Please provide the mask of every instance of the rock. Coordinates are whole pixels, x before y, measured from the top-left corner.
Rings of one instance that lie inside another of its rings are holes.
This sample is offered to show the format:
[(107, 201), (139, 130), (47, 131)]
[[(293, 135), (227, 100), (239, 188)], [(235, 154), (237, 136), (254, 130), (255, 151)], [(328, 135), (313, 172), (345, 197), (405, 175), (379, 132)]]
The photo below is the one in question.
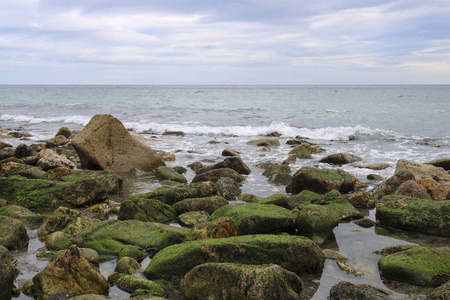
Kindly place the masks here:
[(69, 248), (72, 244), (68, 237), (62, 232), (61, 231), (57, 231), (48, 235), (46, 239), (46, 246), (48, 250), (54, 250), (58, 251), (59, 250), (63, 250)]
[(166, 164), (163, 161), (155, 151), (149, 147), (143, 144), (130, 134), (119, 120), (110, 115), (95, 115), (79, 134), (73, 138), (72, 143), (80, 158), (83, 168), (96, 170), (105, 169), (111, 170), (115, 172), (129, 172), (135, 169), (141, 169), (144, 171), (150, 171)]
[(68, 140), (65, 136), (61, 135), (59, 135), (45, 141), (48, 147), (51, 148), (64, 145), (65, 144), (69, 141)]
[(65, 176), (76, 174), (82, 172), (82, 171), (72, 169), (65, 167), (58, 167), (47, 171), (47, 173), (59, 179), (63, 178)]
[(24, 144), (20, 144), (15, 150), (14, 152), (14, 156), (17, 158), (23, 158), (36, 155), (32, 149), (28, 146)]
[(209, 216), (210, 215), (203, 211), (194, 211), (190, 212), (187, 212), (182, 214), (178, 216), (178, 222), (183, 226), (188, 227), (192, 227), (198, 224), (206, 223), (208, 220)]
[(262, 198), (258, 196), (251, 194), (247, 193), (243, 193), (238, 196), (238, 198), (239, 200), (247, 202), (256, 203), (263, 199)]
[(238, 229), (239, 235), (256, 234), (274, 234), (282, 232), (292, 232), (295, 228), (295, 221), (296, 215), (290, 211), (284, 208), (275, 205), (267, 204), (250, 203), (248, 204), (240, 204), (223, 206), (217, 210), (211, 215), (210, 220), (213, 221), (222, 217), (229, 217), (234, 221)]
[(201, 198), (213, 196), (218, 196), (218, 190), (217, 186), (212, 182), (208, 181), (206, 182), (193, 183), (175, 187), (170, 187), (164, 186), (159, 188), (152, 192), (135, 195), (132, 197), (154, 199), (159, 200), (167, 204), (172, 205), (180, 201), (190, 198)]
[(396, 189), (403, 183), (409, 180), (415, 180), (415, 176), (412, 172), (405, 170), (407, 171), (401, 171), (397, 173), (396, 173), (391, 177), (385, 181), (376, 186), (372, 189), (371, 194), (374, 195), (378, 199), (386, 195), (390, 195), (395, 192)]
[(299, 299), (303, 284), (300, 278), (297, 274), (286, 270), (279, 266), (274, 264), (260, 265), (247, 265), (227, 263), (208, 263), (197, 266), (185, 275), (181, 283), (181, 288), (183, 295), (189, 299), (259, 299)]
[(326, 259), (339, 260), (347, 260), (351, 258), (347, 255), (340, 253), (340, 252), (329, 249), (323, 249), (323, 253), (324, 253)]
[(353, 223), (354, 223), (361, 227), (366, 228), (370, 228), (376, 225), (377, 224), (373, 221), (367, 218), (364, 218), (353, 221)]
[(449, 171), (450, 169), (450, 159), (448, 158), (443, 158), (445, 159), (441, 159), (425, 163), (425, 164), (429, 164), (434, 166), (437, 167), (443, 168), (444, 170)]
[(94, 249), (101, 255), (117, 256), (120, 251), (127, 245), (133, 245), (146, 250), (148, 253), (153, 254), (170, 245), (183, 242), (187, 240), (194, 239), (199, 236), (199, 234), (187, 229), (151, 222), (144, 222), (136, 220), (128, 220), (124, 221), (114, 220), (104, 220), (106, 221), (97, 222), (82, 230), (78, 235), (76, 240), (77, 244), (83, 247)]
[(364, 273), (357, 270), (352, 266), (351, 266), (347, 260), (336, 260), (336, 264), (340, 270), (341, 270), (347, 273), (348, 274), (359, 277), (361, 277), (365, 275)]
[(405, 196), (418, 198), (427, 199), (431, 200), (431, 196), (414, 180), (408, 180), (400, 185), (392, 194), (393, 195), (401, 195)]
[(369, 180), (376, 181), (382, 181), (383, 179), (383, 177), (379, 175), (375, 174), (370, 174), (365, 177)]
[(205, 166), (200, 162), (195, 162), (193, 163), (188, 165), (188, 167), (192, 169), (193, 171), (197, 173), (197, 171), (198, 171)]
[(31, 225), (41, 223), (44, 221), (45, 217), (39, 214), (35, 213), (24, 207), (16, 205), (10, 205), (4, 206), (0, 205), (0, 215), (1, 215), (13, 218), (19, 220), (23, 223), (29, 225)]
[(174, 169), (170, 167), (164, 166), (162, 166), (157, 168), (157, 170), (156, 175), (159, 180), (170, 180), (183, 183), (187, 183), (187, 179), (182, 175), (180, 174)]
[(33, 282), (43, 295), (52, 295), (60, 293), (87, 294), (103, 294), (107, 292), (109, 288), (108, 282), (101, 274), (99, 270), (89, 263), (85, 254), (75, 244), (68, 249), (57, 259), (52, 262), (42, 271), (33, 277)]
[(0, 216), (0, 245), (3, 246), (9, 250), (17, 250), (21, 248), (28, 242), (29, 238), (26, 229), (21, 221), (8, 217), (4, 216)]
[(320, 272), (323, 268), (325, 259), (321, 249), (316, 244), (306, 237), (281, 235), (249, 235), (245, 236), (232, 237), (220, 239), (210, 239), (187, 242), (180, 244), (167, 247), (155, 255), (144, 272), (145, 276), (150, 279), (160, 279), (179, 280), (188, 272), (198, 265), (213, 262), (243, 263), (256, 265), (267, 264), (277, 264), (290, 271), (300, 274), (308, 274)]
[(316, 154), (325, 152), (325, 150), (317, 146), (317, 145), (306, 142), (302, 142), (302, 143), (294, 147), (289, 153), (290, 154), (294, 154), (299, 158), (312, 158), (311, 154)]
[[(297, 155), (295, 154), (289, 154), (288, 157), (281, 163), (284, 164), (288, 165), (291, 164), (295, 164), (296, 162)], [(307, 157), (310, 158), (312, 157)]]
[(431, 195), (433, 200), (450, 200), (450, 183), (448, 182), (446, 183), (439, 184), (432, 190)]
[(298, 193), (304, 190), (309, 190), (317, 193), (324, 194), (332, 190), (337, 190), (342, 193), (347, 193), (354, 190), (357, 180), (357, 179), (348, 173), (342, 170), (324, 169), (320, 169), (308, 167), (301, 167), (292, 177), (292, 178), (286, 187), (286, 193)]
[(393, 293), (365, 284), (354, 284), (350, 282), (341, 282), (331, 287), (329, 300), (354, 299), (377, 300), (394, 299), (389, 296)]
[(290, 210), (294, 209), (294, 205), (287, 195), (279, 193), (278, 194), (274, 194), (258, 201), (258, 203), (263, 204), (271, 204), (280, 206)]
[(217, 182), (220, 178), (225, 177), (230, 178), (236, 182), (242, 182), (245, 178), (237, 172), (229, 168), (221, 168), (219, 169), (215, 169), (198, 174), (193, 178), (192, 183), (196, 183), (200, 182), (205, 181)]
[(444, 236), (450, 236), (450, 201), (437, 201), (401, 196), (385, 196), (378, 202), (377, 207), (376, 216), (377, 220), (381, 225), (394, 227), (417, 232), (421, 232), (429, 234)]
[(235, 223), (232, 219), (227, 217), (222, 217), (224, 218), (219, 218), (213, 221), (208, 221), (208, 222), (195, 225), (193, 229), (196, 232), (200, 233), (200, 239), (219, 238), (224, 238), (238, 235), (238, 230)]
[(199, 174), (207, 172), (215, 169), (219, 169), (226, 168), (231, 169), (242, 175), (247, 175), (251, 172), (249, 168), (243, 161), (240, 157), (236, 156), (232, 156), (234, 157), (228, 157), (223, 161), (219, 163), (212, 165), (200, 168), (200, 169), (195, 170), (196, 174)]
[(340, 217), (330, 209), (325, 206), (313, 204), (309, 204), (301, 207), (301, 209), (297, 219), (297, 229), (299, 234), (307, 237), (311, 239), (319, 245), (322, 245), (326, 239), (333, 235), (333, 229), (337, 226), (340, 221)]
[(281, 145), (278, 139), (276, 138), (271, 138), (273, 139), (267, 138), (259, 138), (261, 139), (256, 139), (248, 141), (246, 144), (250, 145), (259, 146), (279, 146)]
[(417, 182), (427, 193), (431, 195), (432, 190), (438, 185), (438, 184), (439, 183), (432, 179), (419, 179), (421, 180), (417, 180)]
[(150, 280), (148, 280), (129, 275), (120, 275), (115, 284), (121, 289), (127, 292), (133, 292), (137, 290), (148, 290), (151, 295), (158, 296), (165, 296), (165, 289), (159, 284)]
[(185, 133), (182, 131), (165, 131), (161, 134), (164, 135), (170, 135), (181, 136), (185, 136)]
[(174, 208), (169, 205), (157, 200), (141, 198), (128, 198), (122, 202), (120, 206), (120, 210), (118, 218), (120, 220), (139, 220), (145, 222), (169, 222), (177, 218), (177, 214)]
[(71, 138), (72, 132), (68, 127), (61, 127), (56, 134), (55, 137), (59, 136), (63, 136), (67, 139)]
[(272, 183), (282, 185), (287, 185), (291, 179), (291, 170), (289, 166), (285, 164), (281, 164), (283, 165), (274, 165), (267, 168), (263, 173), (263, 175), (269, 178), (269, 182)]
[(140, 262), (145, 258), (147, 257), (147, 254), (138, 247), (137, 246), (129, 245), (125, 245), (119, 253), (118, 256), (119, 259), (123, 257), (130, 257), (134, 259), (139, 262)]
[(378, 264), (381, 274), (386, 277), (401, 281), (423, 286), (432, 285), (436, 286), (441, 285), (450, 279), (450, 247), (429, 248), (425, 247), (414, 247), (414, 248), (385, 256), (380, 259)]
[(396, 173), (402, 170), (407, 170), (413, 173), (416, 180), (423, 179), (434, 179), (436, 176), (440, 180), (446, 181), (450, 181), (450, 174), (442, 168), (427, 164), (419, 164), (411, 162), (405, 159), (401, 159), (397, 161), (395, 174)]
[(0, 171), (7, 177), (16, 175), (24, 177), (30, 179), (43, 179), (52, 180), (56, 178), (41, 169), (41, 168), (20, 163), (14, 162), (7, 162), (9, 163), (4, 163), (0, 165)]
[(342, 165), (351, 163), (363, 160), (359, 157), (351, 154), (343, 153), (339, 153), (335, 154), (329, 155), (319, 160), (319, 162), (324, 163), (326, 163), (336, 165)]
[(387, 168), (391, 167), (391, 165), (387, 163), (382, 163), (384, 164), (367, 165), (356, 165), (353, 167), (361, 168), (365, 168), (373, 170), (383, 170)]
[(239, 152), (233, 150), (226, 148), (228, 149), (224, 149), (222, 152), (222, 156), (239, 156)]
[(17, 276), (19, 272), (14, 265), (14, 261), (13, 257), (9, 253), (8, 249), (1, 245), (0, 246), (0, 299), (11, 299), (12, 295), (12, 291), (14, 286), (14, 281)]
[(136, 272), (140, 270), (141, 266), (134, 258), (128, 257), (123, 257), (119, 259), (115, 268), (115, 271), (126, 275), (132, 275), (136, 273)]
[(59, 167), (75, 168), (75, 164), (70, 160), (63, 156), (59, 155), (54, 151), (51, 149), (45, 149), (41, 151), (37, 155), (39, 159), (36, 165), (45, 171)]
[[(2, 141), (0, 141), (0, 149), (7, 148), (12, 148), (12, 145), (9, 144)], [(1, 138), (1, 134), (0, 132), (0, 136)]]
[(105, 300), (110, 299), (109, 297), (101, 295), (90, 294), (86, 294), (84, 295), (76, 296), (69, 299), (72, 300)]
[(241, 193), (241, 191), (237, 183), (231, 178), (226, 177), (222, 177), (216, 182), (217, 188), (218, 186), (219, 195), (228, 200), (233, 200), (237, 198)]
[(351, 204), (356, 208), (363, 208), (361, 209), (370, 208), (374, 208), (377, 202), (377, 199), (370, 195), (370, 193), (366, 192), (355, 192), (350, 194), (344, 195), (344, 196), (350, 204)]
[(123, 179), (114, 172), (109, 170), (99, 170), (95, 171), (89, 170), (82, 170), (66, 176), (61, 177), (61, 180), (65, 182), (80, 182), (87, 179), (95, 180), (103, 186), (108, 194), (118, 194), (122, 189), (123, 183)]
[(209, 214), (212, 214), (216, 210), (221, 207), (229, 204), (225, 198), (218, 196), (212, 196), (214, 197), (196, 198), (192, 198), (183, 200), (172, 205), (175, 210), (176, 210), (177, 214), (181, 214), (186, 212), (195, 211), (205, 211)]
[(443, 300), (450, 299), (450, 281), (447, 281), (446, 283), (435, 289), (430, 293), (427, 296), (426, 300)]

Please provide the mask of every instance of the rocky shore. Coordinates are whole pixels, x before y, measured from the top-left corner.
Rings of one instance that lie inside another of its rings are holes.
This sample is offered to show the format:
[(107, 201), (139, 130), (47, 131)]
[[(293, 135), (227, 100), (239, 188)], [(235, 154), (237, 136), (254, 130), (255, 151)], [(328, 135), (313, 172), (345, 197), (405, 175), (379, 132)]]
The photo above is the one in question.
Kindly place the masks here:
[[(252, 171), (236, 151), (224, 148), (222, 161), (215, 163), (196, 162), (185, 166), (169, 167), (167, 162), (175, 159), (176, 153), (158, 153), (143, 143), (141, 137), (130, 133), (119, 120), (109, 115), (95, 115), (82, 131), (74, 132), (63, 126), (53, 138), (41, 143), (13, 147), (6, 141), (26, 135), (26, 133), (0, 131), (0, 299), (10, 299), (22, 293), (34, 299), (108, 299), (108, 289), (115, 286), (129, 294), (130, 299), (309, 299), (314, 293), (310, 278), (324, 273), (325, 260), (333, 259), (340, 268), (352, 276), (364, 276), (348, 263), (349, 257), (326, 248), (326, 243), (333, 239), (335, 228), (343, 222), (353, 222), (362, 227), (373, 227), (375, 222), (364, 217), (364, 211), (376, 209), (376, 227), (392, 228), (449, 239), (433, 247), (414, 245), (390, 247), (376, 251), (380, 256), (378, 267), (381, 275), (391, 280), (427, 287), (426, 299), (450, 299), (450, 159), (420, 164), (401, 159), (397, 162), (395, 174), (369, 190), (367, 185), (338, 167), (345, 164), (378, 170), (387, 165), (363, 165), (360, 158), (347, 153), (331, 153), (320, 160), (330, 168), (303, 167), (292, 171), (290, 167), (297, 159), (310, 159), (313, 154), (326, 152), (319, 146), (297, 138), (287, 141), (293, 148), (279, 161), (258, 165), (269, 184), (285, 186), (285, 193), (276, 193), (264, 198), (241, 192), (240, 185)], [(37, 253), (40, 259), (48, 259), (48, 265), (19, 287), (15, 279), (21, 270), (14, 257), (17, 250), (28, 246), (28, 228), (38, 228), (37, 235), (46, 247)], [(329, 299), (396, 299), (391, 292), (365, 284), (355, 284), (344, 280), (330, 289)], [(122, 195), (123, 183), (128, 173), (143, 172), (160, 181), (160, 186), (149, 192)], [(247, 141), (264, 152), (281, 144), (275, 136)], [(116, 269), (105, 277), (99, 270), (99, 262), (112, 258), (117, 259)], [(184, 175), (188, 168), (196, 172), (190, 183)], [(150, 262), (139, 277), (143, 260), (149, 257)]]

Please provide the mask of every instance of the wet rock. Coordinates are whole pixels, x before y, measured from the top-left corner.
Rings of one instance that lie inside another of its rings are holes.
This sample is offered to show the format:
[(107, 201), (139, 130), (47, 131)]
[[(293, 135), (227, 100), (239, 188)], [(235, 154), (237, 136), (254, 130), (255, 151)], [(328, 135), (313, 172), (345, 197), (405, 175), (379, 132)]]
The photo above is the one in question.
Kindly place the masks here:
[(270, 183), (278, 184), (279, 185), (284, 185), (288, 184), (291, 179), (291, 170), (289, 166), (285, 164), (281, 164), (283, 165), (274, 165), (267, 168), (262, 174), (268, 178)]
[(120, 275), (115, 284), (121, 289), (127, 292), (131, 293), (137, 290), (145, 290), (149, 291), (151, 295), (158, 296), (165, 296), (165, 289), (159, 284), (150, 280), (140, 278), (130, 275)]
[(232, 219), (238, 228), (239, 235), (254, 234), (273, 234), (283, 232), (292, 232), (295, 228), (295, 221), (296, 215), (290, 211), (284, 208), (275, 205), (267, 204), (250, 203), (248, 204), (240, 204), (223, 206), (213, 213), (210, 218), (211, 221), (223, 217), (228, 217)]
[(200, 233), (200, 239), (219, 238), (223, 238), (230, 237), (238, 235), (238, 230), (235, 223), (232, 219), (227, 217), (222, 217), (224, 218), (219, 218), (212, 221), (209, 221), (205, 223), (197, 224), (193, 229), (195, 232)]
[(239, 152), (233, 150), (226, 148), (228, 149), (224, 149), (222, 152), (222, 156), (239, 156)]
[[(9, 144), (4, 142), (5, 141), (0, 141), (0, 149), (7, 148), (12, 148), (12, 145)], [(1, 138), (1, 134), (0, 132), (0, 136)]]
[(190, 212), (187, 212), (182, 214), (178, 216), (178, 222), (183, 226), (188, 227), (192, 227), (198, 224), (206, 223), (208, 220), (209, 216), (210, 215), (203, 211), (194, 211)]
[(341, 282), (331, 287), (329, 300), (354, 299), (379, 300), (394, 299), (389, 296), (393, 293), (365, 284), (361, 284), (357, 285), (350, 282)]
[(248, 141), (246, 144), (250, 145), (259, 146), (279, 146), (281, 145), (279, 140), (276, 138), (271, 138), (273, 139), (267, 138), (262, 138), (260, 139), (256, 139)]
[(6, 177), (18, 175), (30, 179), (42, 179), (53, 180), (57, 178), (44, 171), (41, 168), (21, 163), (13, 162), (7, 162), (9, 163), (4, 163), (0, 165), (0, 170)]
[(431, 200), (431, 196), (414, 180), (408, 180), (400, 185), (394, 192), (393, 195), (401, 195), (405, 196), (418, 198), (427, 199)]
[(365, 177), (369, 180), (376, 181), (382, 181), (383, 179), (383, 177), (379, 175), (375, 174), (370, 174)]
[(219, 169), (226, 168), (231, 169), (242, 175), (247, 175), (251, 172), (249, 168), (243, 161), (240, 157), (236, 156), (232, 156), (234, 157), (228, 157), (223, 161), (219, 163), (212, 165), (200, 168), (201, 169), (196, 170), (196, 174), (199, 174), (207, 172), (215, 169)]
[(329, 249), (323, 249), (323, 253), (324, 253), (326, 259), (339, 260), (346, 260), (350, 259), (350, 257), (337, 251), (336, 251)]
[(303, 158), (301, 159), (308, 158), (312, 158), (311, 154), (316, 154), (325, 152), (325, 150), (314, 144), (306, 142), (302, 142), (302, 143), (294, 147), (289, 153), (290, 154), (294, 154), (299, 158)]
[(65, 167), (58, 167), (47, 171), (47, 173), (59, 179), (63, 178), (65, 176), (72, 175), (80, 172), (80, 171)]
[(59, 155), (54, 151), (51, 149), (45, 149), (40, 151), (37, 155), (39, 159), (36, 165), (45, 171), (46, 171), (59, 167), (63, 167), (72, 168), (72, 170), (75, 166), (75, 164), (64, 156)]
[(198, 171), (204, 167), (203, 163), (199, 162), (195, 162), (193, 163), (188, 165), (188, 167), (192, 169), (193, 171), (197, 173), (197, 171)]
[(0, 215), (1, 215), (13, 218), (21, 221), (22, 223), (30, 225), (34, 224), (41, 223), (44, 221), (45, 217), (39, 214), (35, 213), (24, 207), (16, 205), (10, 205), (4, 206), (0, 205)]
[(325, 163), (336, 165), (342, 165), (351, 163), (363, 160), (359, 157), (351, 154), (343, 153), (338, 153), (336, 154), (332, 154), (325, 157), (320, 160), (318, 162)]
[(385, 196), (378, 202), (377, 207), (376, 216), (377, 220), (381, 225), (388, 226), (419, 232), (443, 236), (450, 236), (450, 202), (446, 201), (437, 201), (401, 196)]
[(288, 157), (281, 163), (284, 164), (288, 165), (291, 164), (295, 164), (296, 162), (297, 155), (295, 154), (289, 154)]
[(301, 167), (292, 177), (292, 178), (286, 187), (286, 192), (296, 194), (304, 190), (309, 190), (317, 193), (324, 194), (332, 190), (336, 190), (342, 193), (347, 193), (354, 190), (357, 180), (355, 177), (342, 170), (324, 169), (320, 169), (308, 167)]
[(382, 257), (378, 263), (381, 274), (386, 277), (401, 281), (407, 282), (418, 285), (435, 285), (435, 286), (443, 284), (450, 279), (450, 247), (429, 248), (425, 247), (414, 247), (414, 248), (404, 251)]
[(26, 229), (21, 221), (8, 217), (4, 216), (0, 216), (0, 245), (3, 246), (9, 250), (17, 250), (21, 248), (28, 242), (29, 238)]
[(156, 175), (159, 180), (170, 180), (183, 183), (187, 183), (187, 179), (182, 175), (180, 174), (173, 168), (165, 166), (162, 166), (157, 168), (157, 170)]
[(120, 210), (118, 218), (120, 220), (139, 220), (145, 222), (168, 222), (177, 218), (177, 214), (174, 208), (169, 205), (157, 200), (141, 198), (128, 198), (122, 202), (120, 206)]
[(242, 182), (245, 178), (237, 172), (231, 169), (227, 168), (221, 168), (219, 169), (215, 169), (198, 174), (193, 178), (192, 183), (195, 183), (205, 181), (217, 182), (220, 178), (226, 177), (231, 179), (236, 182)]
[(170, 135), (181, 136), (185, 136), (185, 133), (182, 131), (165, 131), (161, 134), (164, 135)]
[(327, 238), (333, 235), (333, 229), (337, 226), (340, 221), (340, 217), (334, 212), (332, 210), (325, 206), (313, 204), (309, 204), (301, 207), (297, 220), (297, 229), (299, 234), (307, 237), (311, 239), (319, 245), (322, 245)]
[(399, 171), (401, 172), (396, 173), (391, 177), (385, 181), (376, 186), (372, 189), (371, 194), (375, 196), (376, 198), (380, 198), (386, 195), (390, 195), (394, 193), (397, 188), (403, 183), (409, 180), (415, 180), (415, 176), (412, 172), (405, 170)]
[(285, 208), (291, 210), (295, 207), (293, 203), (288, 196), (284, 194), (278, 193), (279, 194), (274, 194), (265, 198), (261, 199), (258, 203), (263, 204), (271, 204), (280, 206)]
[(141, 267), (141, 265), (134, 259), (130, 257), (123, 257), (119, 259), (115, 268), (115, 271), (126, 275), (132, 275), (136, 273)]
[(72, 244), (70, 240), (64, 233), (60, 231), (56, 231), (47, 236), (46, 241), (46, 247), (50, 250), (61, 250), (69, 248)]
[(181, 289), (185, 297), (192, 299), (261, 299), (299, 299), (303, 284), (298, 275), (284, 269), (278, 265), (273, 264), (263, 265), (248, 265), (225, 263), (209, 263), (197, 266), (188, 273), (185, 276), (181, 282)]
[(218, 196), (211, 197), (199, 198), (194, 198), (183, 200), (172, 205), (175, 210), (176, 210), (177, 214), (181, 214), (186, 212), (195, 211), (205, 211), (209, 214), (212, 214), (216, 210), (221, 207), (229, 204), (225, 198)]
[(154, 256), (144, 273), (147, 278), (152, 279), (160, 279), (179, 280), (188, 272), (198, 265), (213, 262), (243, 263), (256, 265), (267, 264), (277, 264), (286, 269), (298, 274), (309, 273), (319, 273), (323, 268), (325, 259), (321, 249), (316, 244), (306, 237), (281, 235), (248, 235), (244, 236), (216, 239), (210, 239), (188, 242), (168, 247), (162, 250)]
[(14, 281), (17, 276), (19, 271), (15, 268), (13, 258), (10, 254), (7, 248), (1, 245), (0, 246), (0, 299), (11, 299), (14, 285)]
[(371, 220), (366, 218), (362, 218), (354, 221), (352, 222), (354, 223), (361, 227), (366, 228), (370, 228), (374, 226), (375, 226), (376, 223), (375, 222)]
[(443, 300), (450, 299), (450, 281), (447, 281), (446, 283), (435, 289), (429, 294), (427, 296), (426, 300)]
[(53, 148), (59, 146), (61, 146), (67, 143), (68, 141), (68, 140), (65, 136), (61, 135), (59, 135), (45, 141), (47, 145), (49, 148)]
[(72, 143), (80, 158), (83, 168), (93, 170), (106, 169), (118, 172), (129, 172), (135, 169), (141, 169), (145, 171), (153, 170), (161, 166), (165, 165), (163, 161), (155, 151), (149, 147), (143, 144), (130, 134), (119, 120), (110, 115), (95, 115), (79, 134), (73, 138)]
[(425, 164), (419, 164), (411, 162), (405, 159), (401, 159), (397, 161), (395, 174), (396, 173), (402, 170), (407, 170), (414, 174), (416, 180), (423, 179), (432, 179), (436, 177), (440, 179), (438, 180), (450, 181), (450, 174), (442, 168), (433, 166), (435, 165)]
[(341, 270), (345, 272), (348, 274), (355, 276), (360, 277), (364, 276), (364, 273), (354, 268), (348, 261), (349, 260), (336, 260), (336, 264), (340, 270)]
[(42, 271), (33, 277), (33, 282), (43, 295), (49, 295), (61, 293), (86, 294), (103, 294), (107, 292), (109, 288), (107, 281), (101, 274), (99, 270), (89, 263), (85, 254), (75, 244), (68, 249), (57, 259), (52, 262)]
[(239, 200), (247, 202), (256, 203), (263, 199), (262, 198), (258, 196), (251, 194), (247, 193), (243, 193), (238, 196), (238, 198)]
[(450, 200), (450, 182), (448, 182), (446, 183), (439, 184), (432, 190), (431, 195), (433, 200)]
[(108, 194), (118, 194), (122, 189), (123, 179), (114, 172), (109, 170), (100, 170), (96, 171), (86, 170), (78, 171), (72, 173), (72, 174), (61, 177), (61, 180), (65, 182), (80, 182), (87, 179), (91, 179), (96, 181), (102, 185), (105, 189)]
[(366, 192), (354, 192), (354, 193), (343, 195), (347, 200), (347, 201), (351, 204), (356, 208), (374, 208), (377, 202), (377, 199), (370, 195), (370, 193)]
[(147, 255), (144, 251), (139, 248), (139, 247), (131, 245), (125, 245), (119, 253), (118, 256), (119, 259), (123, 257), (130, 257), (134, 259), (139, 262), (141, 262)]
[(373, 170), (383, 170), (387, 168), (391, 167), (391, 165), (387, 163), (382, 163), (384, 164), (367, 165), (356, 165), (353, 167), (361, 168), (365, 168)]
[(59, 136), (63, 136), (67, 139), (71, 138), (72, 132), (68, 127), (61, 127), (56, 134), (55, 137)]
[(415, 245), (400, 245), (396, 244), (398, 245), (386, 247), (380, 250), (374, 251), (375, 254), (378, 254), (384, 256), (401, 252), (417, 247), (419, 246)]
[(233, 200), (237, 198), (241, 193), (239, 186), (236, 182), (236, 181), (231, 178), (226, 177), (222, 177), (216, 182), (217, 188), (218, 186), (219, 195), (228, 200)]
[(34, 151), (28, 146), (24, 144), (20, 144), (15, 150), (14, 152), (14, 156), (17, 158), (23, 158), (36, 155)]

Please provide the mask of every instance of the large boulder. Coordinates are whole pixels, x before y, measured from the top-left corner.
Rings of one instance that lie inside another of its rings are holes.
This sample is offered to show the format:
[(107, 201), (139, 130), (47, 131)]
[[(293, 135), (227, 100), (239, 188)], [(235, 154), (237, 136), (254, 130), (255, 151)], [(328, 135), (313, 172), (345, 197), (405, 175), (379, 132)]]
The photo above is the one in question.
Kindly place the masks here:
[(26, 229), (21, 221), (8, 217), (0, 215), (0, 245), (5, 247), (10, 250), (17, 250), (24, 246), (28, 242), (29, 238)]
[(401, 159), (397, 161), (395, 173), (396, 173), (402, 170), (406, 170), (412, 172), (414, 175), (416, 180), (423, 179), (432, 179), (437, 177), (441, 181), (450, 181), (450, 174), (440, 167), (435, 167), (434, 165), (426, 164), (419, 164), (409, 161), (405, 159)]
[(282, 232), (291, 232), (295, 230), (295, 221), (296, 215), (287, 209), (276, 205), (268, 204), (249, 203), (247, 204), (240, 204), (224, 206), (218, 209), (210, 216), (210, 222), (223, 217), (228, 217), (234, 221), (238, 229), (239, 235), (256, 234), (274, 234)]
[(219, 163), (212, 165), (200, 168), (195, 172), (198, 174), (203, 173), (215, 169), (228, 168), (233, 170), (243, 175), (247, 175), (251, 172), (248, 166), (244, 163), (240, 157), (236, 156), (232, 157), (228, 157), (223, 161)]
[(210, 214), (221, 207), (229, 204), (225, 198), (218, 196), (211, 196), (213, 197), (197, 198), (192, 198), (183, 200), (176, 203), (172, 205), (175, 210), (179, 214), (192, 211), (205, 211)]
[(429, 248), (427, 247), (414, 247), (414, 248), (382, 257), (378, 263), (380, 271), (383, 276), (397, 280), (425, 286), (430, 285), (438, 286), (443, 284), (450, 279), (450, 247)]
[(155, 169), (166, 164), (154, 150), (140, 142), (128, 132), (123, 124), (117, 119), (110, 115), (99, 115), (92, 116), (90, 121), (84, 128), (84, 129), (73, 138), (72, 143), (80, 158), (83, 168), (92, 170), (107, 169), (117, 172), (128, 172), (134, 169), (140, 169), (147, 171)]
[(301, 167), (292, 177), (286, 188), (286, 192), (296, 194), (304, 190), (309, 190), (320, 194), (324, 194), (333, 190), (337, 190), (342, 193), (347, 193), (354, 190), (357, 182), (356, 178), (343, 170), (325, 169), (321, 169), (309, 167)]
[(427, 199), (431, 200), (431, 196), (427, 193), (427, 191), (420, 186), (415, 180), (408, 180), (400, 185), (394, 192), (393, 195), (399, 195), (418, 198)]
[(118, 218), (120, 220), (130, 220), (134, 219), (146, 222), (168, 222), (177, 218), (177, 214), (174, 208), (169, 205), (162, 202), (158, 200), (141, 198), (130, 198), (122, 202), (120, 206), (120, 212)]
[(99, 270), (90, 263), (82, 250), (75, 245), (68, 249), (58, 258), (52, 262), (42, 271), (33, 277), (33, 283), (43, 295), (53, 295), (61, 293), (80, 294), (103, 294), (107, 292), (109, 288), (108, 282), (102, 275)]
[(302, 282), (298, 275), (284, 269), (278, 265), (273, 264), (261, 265), (246, 265), (227, 263), (209, 263), (197, 266), (188, 273), (186, 275), (181, 282), (181, 289), (185, 297), (189, 299), (209, 299), (213, 300), (228, 299), (262, 299), (288, 299), (292, 300), (296, 299), (300, 299), (299, 295), (302, 289)]
[(378, 202), (376, 214), (377, 221), (382, 225), (435, 235), (450, 236), (450, 201), (436, 201), (416, 198), (403, 196), (385, 196)]
[(281, 235), (248, 235), (244, 236), (217, 239), (210, 239), (188, 242), (167, 247), (156, 254), (152, 259), (144, 272), (145, 276), (150, 279), (167, 279), (176, 281), (181, 279), (184, 275), (198, 265), (212, 262), (225, 263), (223, 262), (259, 265), (264, 264), (277, 264), (290, 271), (300, 274), (309, 274), (321, 272), (323, 268), (325, 259), (323, 252), (315, 243), (306, 237)]
[(15, 279), (18, 274), (18, 270), (14, 267), (14, 263), (13, 258), (9, 253), (8, 249), (0, 245), (0, 299), (11, 299), (11, 296), (13, 288), (13, 284)]

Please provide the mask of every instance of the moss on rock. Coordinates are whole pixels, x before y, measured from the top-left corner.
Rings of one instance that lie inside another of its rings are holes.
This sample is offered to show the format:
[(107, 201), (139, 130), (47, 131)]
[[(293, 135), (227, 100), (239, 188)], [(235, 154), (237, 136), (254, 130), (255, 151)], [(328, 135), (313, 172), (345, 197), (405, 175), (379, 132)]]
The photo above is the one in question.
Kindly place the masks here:
[(179, 215), (186, 212), (195, 211), (205, 211), (210, 214), (211, 214), (216, 210), (221, 207), (229, 204), (225, 198), (218, 196), (214, 196), (210, 197), (185, 199), (172, 205), (173, 207)]
[(218, 168), (220, 169), (215, 169), (202, 173), (198, 174), (193, 178), (192, 182), (195, 183), (199, 182), (208, 181), (217, 182), (220, 178), (225, 177), (231, 178), (232, 179), (236, 182), (242, 182), (244, 179), (244, 177), (234, 170), (229, 168)]
[(120, 275), (115, 284), (121, 289), (127, 292), (133, 292), (139, 289), (148, 290), (152, 295), (157, 296), (164, 296), (166, 290), (159, 284), (150, 280), (139, 278), (135, 276), (129, 275)]
[(164, 223), (176, 219), (177, 214), (174, 208), (169, 205), (162, 202), (158, 200), (142, 198), (129, 198), (122, 202), (120, 206), (120, 210), (118, 218), (120, 220), (129, 220), (133, 219), (142, 221), (147, 222), (160, 222)]
[(330, 209), (328, 207), (319, 205), (310, 204), (302, 206), (297, 221), (298, 219), (297, 229), (299, 234), (306, 236), (310, 238), (315, 242), (320, 245), (330, 236), (333, 234), (333, 230), (338, 224), (340, 220), (340, 217)]

